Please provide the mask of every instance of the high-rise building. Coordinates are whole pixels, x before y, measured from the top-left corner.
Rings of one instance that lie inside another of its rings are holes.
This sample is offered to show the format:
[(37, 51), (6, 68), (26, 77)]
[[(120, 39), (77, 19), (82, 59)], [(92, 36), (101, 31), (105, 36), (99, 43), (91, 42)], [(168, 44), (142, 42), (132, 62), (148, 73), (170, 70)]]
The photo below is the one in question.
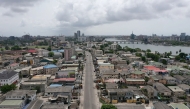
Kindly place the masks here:
[(77, 33), (77, 37), (80, 37), (80, 31), (78, 29)]
[(61, 42), (64, 42), (65, 41), (65, 37), (64, 36), (60, 36), (58, 37)]
[(65, 61), (69, 61), (71, 59), (72, 55), (72, 49), (70, 48), (65, 48), (64, 51), (64, 57)]
[(74, 38), (78, 39), (77, 34), (78, 33), (74, 33)]
[(186, 33), (181, 33), (180, 37), (180, 41), (185, 41), (186, 39)]

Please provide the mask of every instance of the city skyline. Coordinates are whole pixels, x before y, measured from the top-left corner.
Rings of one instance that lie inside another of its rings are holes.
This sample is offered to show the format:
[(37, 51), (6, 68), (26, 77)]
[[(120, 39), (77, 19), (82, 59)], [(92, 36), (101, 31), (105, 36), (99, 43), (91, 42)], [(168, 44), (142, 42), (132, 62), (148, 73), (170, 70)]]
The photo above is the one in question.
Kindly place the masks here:
[(190, 3), (186, 0), (177, 1), (169, 0), (159, 0), (155, 1), (141, 0), (137, 1), (127, 0), (129, 1), (123, 0), (118, 1), (116, 0), (108, 0), (102, 1), (98, 0), (94, 1), (86, 0), (81, 0), (77, 1), (71, 0), (53, 0), (55, 1), (47, 0), (32, 0), (28, 1), (18, 0), (17, 1), (11, 0), (0, 0), (0, 22), (0, 26), (0, 36), (21, 36), (28, 33), (34, 36), (40, 35), (43, 36), (52, 36), (62, 34), (66, 36), (73, 36), (73, 33), (78, 30), (82, 31), (87, 35), (130, 35), (133, 30), (136, 35), (150, 35), (154, 34), (167, 36), (174, 34), (180, 35), (181, 33), (185, 32), (187, 35), (190, 34), (189, 30), (190, 26), (188, 25), (190, 14)]

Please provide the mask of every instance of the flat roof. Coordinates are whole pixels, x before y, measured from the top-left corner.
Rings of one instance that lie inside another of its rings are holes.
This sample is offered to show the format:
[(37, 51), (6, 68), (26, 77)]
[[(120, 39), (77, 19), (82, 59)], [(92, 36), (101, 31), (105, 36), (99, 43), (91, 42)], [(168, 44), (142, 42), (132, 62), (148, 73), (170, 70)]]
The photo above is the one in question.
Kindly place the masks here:
[(39, 107), (41, 107), (43, 103), (43, 100), (39, 100), (37, 99), (35, 100), (30, 102), (28, 107), (25, 109), (39, 109)]
[(39, 70), (43, 69), (43, 66), (39, 67), (33, 68), (30, 70)]
[(174, 92), (178, 92), (179, 91), (184, 92), (180, 87), (176, 86), (168, 86), (168, 88)]
[(4, 100), (0, 105), (1, 106), (6, 106), (4, 105), (11, 106), (20, 105), (23, 101), (24, 100)]
[(31, 81), (24, 81), (26, 82), (22, 82), (21, 84), (26, 85), (33, 85), (46, 84), (46, 81), (39, 81), (35, 82)]
[(129, 104), (131, 105), (116, 105), (117, 109), (147, 109), (143, 106), (145, 105), (133, 105)]
[(135, 71), (130, 73), (134, 74), (144, 74), (144, 72), (140, 71)]
[(187, 106), (181, 103), (170, 103), (172, 104), (168, 104), (172, 107), (174, 108), (172, 109), (189, 109)]
[(69, 107), (67, 105), (63, 104), (44, 104), (41, 109), (67, 109)]
[(157, 102), (152, 105), (154, 105), (154, 109), (171, 109), (168, 105), (162, 102)]
[(57, 68), (57, 66), (53, 64), (49, 64), (43, 67), (44, 68), (48, 69), (49, 68)]
[(126, 81), (146, 81), (143, 79), (136, 79), (130, 78), (126, 78)]

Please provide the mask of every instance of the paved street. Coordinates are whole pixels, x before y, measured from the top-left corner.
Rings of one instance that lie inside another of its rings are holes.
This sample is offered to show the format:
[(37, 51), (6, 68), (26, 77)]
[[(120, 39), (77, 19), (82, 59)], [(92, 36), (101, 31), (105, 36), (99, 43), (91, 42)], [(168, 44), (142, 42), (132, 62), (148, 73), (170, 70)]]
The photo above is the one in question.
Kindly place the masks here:
[(84, 97), (82, 101), (81, 108), (84, 109), (99, 109), (100, 107), (99, 100), (97, 95), (97, 91), (96, 91), (94, 82), (93, 81), (94, 79), (92, 78), (96, 77), (94, 75), (94, 70), (92, 61), (92, 57), (90, 53), (88, 52), (86, 52), (86, 55), (88, 55), (86, 58), (86, 62), (84, 76), (84, 91), (83, 96), (84, 94), (83, 98)]

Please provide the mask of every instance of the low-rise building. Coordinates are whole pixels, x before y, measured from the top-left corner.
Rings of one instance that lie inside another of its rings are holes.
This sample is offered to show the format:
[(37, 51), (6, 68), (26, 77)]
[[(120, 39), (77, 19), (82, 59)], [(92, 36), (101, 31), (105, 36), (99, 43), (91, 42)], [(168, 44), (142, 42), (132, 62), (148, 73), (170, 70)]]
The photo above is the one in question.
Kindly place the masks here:
[[(65, 104), (59, 104), (55, 103), (57, 104), (42, 104), (44, 105), (40, 108), (43, 109), (68, 109), (69, 106)], [(71, 107), (71, 109), (72, 109), (72, 108)], [(74, 108), (73, 107), (73, 109), (74, 109)]]
[(181, 103), (171, 103), (168, 105), (172, 107), (172, 109), (189, 109), (185, 104)]
[(75, 84), (76, 78), (56, 78), (58, 79), (54, 79), (52, 82), (52, 83), (56, 83), (66, 85), (71, 85), (71, 86)]
[(172, 91), (166, 87), (162, 84), (158, 82), (157, 82), (153, 83), (154, 90), (155, 89), (156, 89), (159, 95), (162, 96), (170, 97), (172, 95)]
[(150, 99), (151, 99), (157, 96), (157, 91), (151, 86), (145, 86), (141, 89), (147, 90), (143, 92), (145, 93), (144, 94)]
[(105, 83), (106, 85), (106, 89), (118, 89), (118, 84), (114, 83)]
[(48, 65), (47, 65), (43, 67), (44, 71), (45, 74), (49, 74), (53, 75), (57, 72), (59, 68), (55, 65), (54, 64), (50, 64)]
[(130, 78), (134, 78), (141, 79), (145, 78), (145, 73), (141, 71), (133, 71), (132, 73), (131, 71)]
[(145, 85), (145, 80), (143, 79), (130, 78), (126, 78), (126, 84), (129, 85)]
[(103, 55), (103, 51), (101, 50), (94, 50), (94, 52), (93, 50), (94, 56), (98, 57), (96, 56), (102, 56)]
[(160, 102), (155, 102), (157, 103), (153, 103), (154, 109), (171, 109), (171, 107), (169, 107), (166, 103)]
[(6, 93), (6, 100), (24, 100), (28, 99), (28, 100), (32, 101), (36, 99), (36, 94), (37, 90), (13, 90)]
[(176, 78), (169, 76), (164, 76), (164, 80), (165, 79), (167, 84), (176, 84), (177, 82)]
[(116, 50), (117, 48), (117, 44), (113, 43), (115, 44), (111, 44), (110, 47), (112, 50)]
[(0, 109), (22, 109), (25, 105), (25, 101), (23, 100), (4, 100), (4, 101), (0, 103)]
[(132, 104), (128, 105), (130, 104), (126, 105), (127, 104), (123, 105), (117, 105), (117, 107), (116, 105), (117, 109), (146, 109), (144, 105), (130, 105)]
[(9, 69), (14, 70), (19, 67), (19, 63), (14, 63), (9, 65), (5, 68)]
[(184, 83), (185, 78), (183, 76), (179, 75), (175, 75), (172, 77), (176, 78), (177, 83), (180, 84)]
[(21, 83), (20, 84), (20, 89), (27, 90), (33, 90), (37, 89), (41, 92), (44, 92), (46, 87), (47, 87), (47, 82), (45, 81), (25, 81)]
[(175, 86), (168, 86), (168, 87), (172, 92), (175, 97), (183, 97), (185, 95), (185, 91), (180, 88), (181, 87)]
[(37, 99), (35, 100), (30, 102), (26, 109), (41, 109), (42, 106), (44, 101), (42, 100)]
[(12, 83), (17, 83), (19, 79), (19, 75), (18, 72), (11, 70), (6, 70), (1, 73), (0, 74), (0, 84), (1, 86), (9, 84), (8, 85), (14, 84)]
[(64, 101), (62, 102), (69, 103), (72, 97), (73, 86), (63, 86), (61, 87), (47, 87), (45, 90), (45, 91), (44, 95), (50, 97), (49, 100), (57, 100), (61, 98), (64, 98), (62, 100)]
[(108, 69), (113, 70), (114, 69), (114, 65), (109, 63), (100, 63), (99, 66), (99, 70), (103, 70)]
[(33, 68), (30, 69), (30, 75), (42, 74), (43, 72), (43, 66), (39, 67)]
[(186, 94), (190, 94), (190, 86), (185, 84), (179, 84), (178, 87), (179, 87), (183, 90), (184, 90)]
[(117, 100), (119, 102), (126, 102), (127, 99), (133, 99), (133, 95), (134, 95), (132, 90), (128, 89), (107, 89), (108, 93), (108, 97), (112, 103), (112, 100)]

